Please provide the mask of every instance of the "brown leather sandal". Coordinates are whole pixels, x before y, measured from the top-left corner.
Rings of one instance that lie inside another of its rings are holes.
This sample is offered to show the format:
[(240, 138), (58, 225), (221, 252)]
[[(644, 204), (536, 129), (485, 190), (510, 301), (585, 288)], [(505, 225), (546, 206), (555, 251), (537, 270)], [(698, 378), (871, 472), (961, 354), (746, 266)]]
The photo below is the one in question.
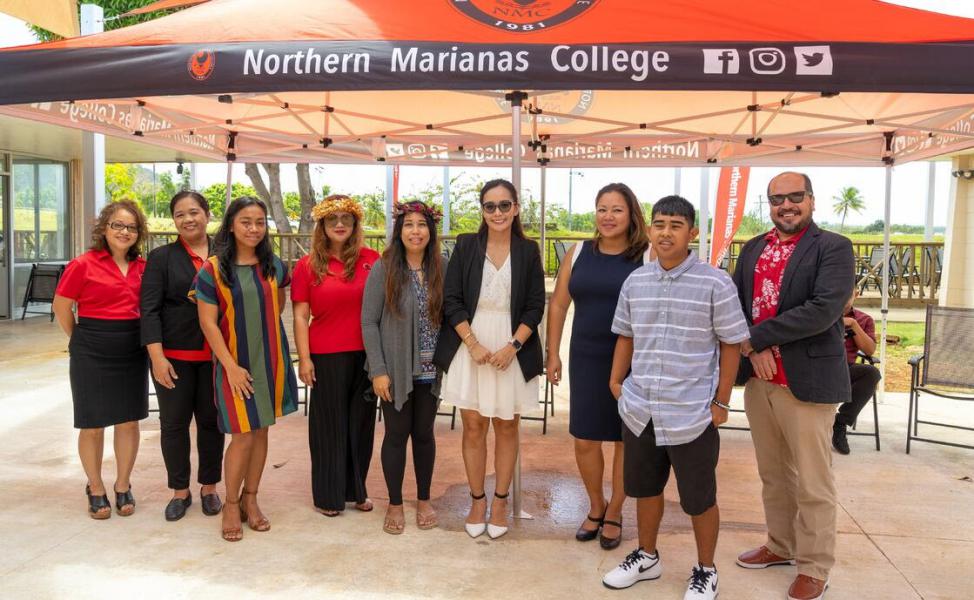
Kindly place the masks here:
[[(222, 537), (225, 541), (232, 542), (241, 541), (243, 536), (242, 522), (240, 526), (233, 528), (228, 528), (224, 527), (222, 530)], [(232, 500), (228, 497), (226, 501), (226, 506), (236, 505), (242, 521), (245, 518), (242, 509), (239, 508), (240, 500), (239, 496), (236, 500)]]
[[(257, 521), (252, 521), (242, 507), (240, 510), (241, 514), (241, 518), (246, 520), (249, 527), (254, 531), (261, 532), (265, 532), (271, 530), (271, 523), (266, 517), (262, 517)], [(256, 499), (257, 491), (249, 491), (245, 489), (242, 495), (250, 495), (254, 497), (254, 501), (256, 504)]]

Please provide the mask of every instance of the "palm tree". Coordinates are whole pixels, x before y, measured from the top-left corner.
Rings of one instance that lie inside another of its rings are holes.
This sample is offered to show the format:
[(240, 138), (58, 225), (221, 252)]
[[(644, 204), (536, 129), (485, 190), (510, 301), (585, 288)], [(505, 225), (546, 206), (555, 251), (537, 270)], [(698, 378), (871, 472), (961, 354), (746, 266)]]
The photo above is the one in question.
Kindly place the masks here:
[(835, 201), (833, 208), (835, 215), (841, 215), (841, 221), (840, 230), (844, 232), (844, 224), (847, 216), (850, 211), (861, 213), (865, 208), (865, 201), (856, 187), (849, 186), (841, 189), (839, 195), (832, 197)]

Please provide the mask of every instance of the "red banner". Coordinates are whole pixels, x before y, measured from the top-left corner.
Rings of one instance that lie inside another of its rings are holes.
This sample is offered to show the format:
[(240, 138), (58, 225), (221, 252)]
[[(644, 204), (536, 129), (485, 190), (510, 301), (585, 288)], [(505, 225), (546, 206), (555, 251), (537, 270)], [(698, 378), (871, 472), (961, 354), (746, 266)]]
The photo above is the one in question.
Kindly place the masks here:
[(394, 205), (399, 202), (399, 185), (400, 165), (393, 165), (393, 192), (392, 196)]
[(713, 233), (711, 237), (711, 244), (710, 263), (715, 266), (719, 265), (730, 246), (743, 218), (750, 167), (722, 167), (717, 192), (717, 198), (713, 221)]

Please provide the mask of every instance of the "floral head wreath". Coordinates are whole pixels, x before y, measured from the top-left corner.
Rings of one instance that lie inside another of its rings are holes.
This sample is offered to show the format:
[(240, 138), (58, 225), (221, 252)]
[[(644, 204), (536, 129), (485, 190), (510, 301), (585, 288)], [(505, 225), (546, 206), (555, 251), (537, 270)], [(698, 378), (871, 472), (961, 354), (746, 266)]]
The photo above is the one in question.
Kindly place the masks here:
[(433, 220), (434, 224), (439, 224), (443, 216), (442, 210), (436, 206), (430, 206), (417, 200), (401, 203), (395, 203), (393, 207), (393, 217), (397, 218), (408, 213), (419, 213)]
[(360, 222), (364, 215), (361, 206), (351, 197), (344, 195), (332, 195), (325, 198), (312, 208), (312, 217), (316, 222), (329, 216), (336, 213), (346, 213), (354, 215)]

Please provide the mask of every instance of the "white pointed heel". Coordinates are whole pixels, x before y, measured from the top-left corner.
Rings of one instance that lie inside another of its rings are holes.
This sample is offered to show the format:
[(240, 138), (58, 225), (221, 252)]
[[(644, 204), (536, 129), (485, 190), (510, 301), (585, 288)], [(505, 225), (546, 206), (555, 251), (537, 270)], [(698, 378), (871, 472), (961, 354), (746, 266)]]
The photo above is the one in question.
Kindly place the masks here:
[[(488, 537), (493, 540), (504, 536), (508, 531), (508, 526), (501, 526), (488, 523), (486, 528)], [(495, 493), (494, 495), (496, 499), (506, 499), (509, 495), (509, 493), (502, 495)], [(492, 515), (493, 517), (493, 510)]]
[[(482, 522), (480, 523), (465, 523), (464, 527), (467, 534), (472, 538), (476, 538), (485, 533), (488, 529), (487, 523)], [(478, 496), (470, 492), (471, 498), (475, 501), (485, 499), (485, 493), (482, 493)]]
[(464, 527), (467, 534), (472, 538), (476, 538), (485, 533), (488, 527), (486, 523), (478, 523), (474, 524), (466, 523)]

